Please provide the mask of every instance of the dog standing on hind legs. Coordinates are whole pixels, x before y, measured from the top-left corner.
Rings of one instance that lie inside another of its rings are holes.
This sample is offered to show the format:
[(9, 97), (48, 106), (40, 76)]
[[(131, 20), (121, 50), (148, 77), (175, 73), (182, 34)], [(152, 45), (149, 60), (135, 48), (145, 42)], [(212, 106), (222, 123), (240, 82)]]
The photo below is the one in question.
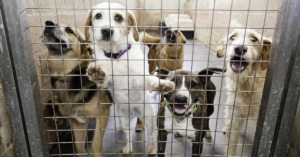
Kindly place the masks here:
[[(147, 116), (144, 118), (139, 119), (145, 124), (148, 131), (148, 139), (149, 145), (148, 154), (156, 154), (156, 149), (153, 141), (153, 135), (152, 135), (155, 123), (155, 115), (150, 96), (150, 90), (155, 91), (159, 91), (163, 93), (167, 93), (174, 90), (175, 86), (173, 82), (165, 80), (161, 80), (153, 75), (148, 76), (144, 76), (144, 58), (139, 43), (139, 35), (135, 18), (132, 12), (127, 9), (121, 5), (116, 3), (109, 3), (103, 2), (93, 7), (89, 14), (86, 23), (85, 33), (87, 41), (93, 33), (95, 44), (96, 59), (102, 59), (88, 65), (87, 74), (92, 82), (96, 82), (100, 86), (107, 87), (113, 96), (114, 101), (119, 118), (120, 124), (122, 129), (125, 133), (128, 141), (126, 145), (122, 150), (123, 153), (127, 154), (132, 152), (132, 134), (130, 130), (130, 121), (135, 117)], [(127, 24), (132, 27), (134, 28), (127, 27)]]
[[(56, 90), (52, 91), (55, 99), (54, 101), (62, 104), (57, 105), (59, 112), (62, 116), (66, 117), (70, 116), (70, 120), (67, 121), (71, 123), (71, 129), (72, 129), (77, 157), (84, 157), (86, 132), (87, 123), (96, 119), (96, 126), (92, 146), (93, 157), (102, 157), (102, 139), (108, 120), (112, 99), (110, 94), (106, 89), (99, 87), (98, 92), (95, 82), (90, 81), (86, 75), (86, 68), (90, 62), (92, 51), (90, 47), (86, 42), (82, 33), (74, 28), (66, 26), (61, 27), (52, 21), (46, 21), (43, 31), (43, 41), (47, 49), (48, 64), (51, 84), (51, 88)], [(58, 115), (56, 111), (55, 120)], [(78, 42), (81, 45), (77, 45)]]
[[(268, 64), (271, 48), (272, 41), (269, 39), (252, 30), (236, 29), (230, 34), (228, 39), (225, 38), (220, 41), (220, 44), (229, 44), (225, 53), (226, 45), (217, 46), (217, 57), (220, 58), (224, 57), (226, 52), (225, 61), (227, 70), (225, 80), (225, 86), (229, 92), (227, 92), (227, 97), (225, 113), (225, 126), (222, 131), (226, 133), (229, 142), (227, 156), (236, 156), (237, 145), (240, 136), (240, 132), (244, 132), (245, 128), (242, 127), (248, 116), (252, 119), (257, 119), (258, 117), (265, 80)], [(256, 77), (254, 81), (255, 74)]]

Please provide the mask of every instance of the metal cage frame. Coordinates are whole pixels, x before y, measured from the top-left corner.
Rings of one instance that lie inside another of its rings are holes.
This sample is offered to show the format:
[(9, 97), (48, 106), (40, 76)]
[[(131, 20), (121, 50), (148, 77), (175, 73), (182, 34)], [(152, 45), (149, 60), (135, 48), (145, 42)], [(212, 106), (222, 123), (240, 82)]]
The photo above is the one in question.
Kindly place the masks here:
[[(14, 0), (0, 0), (1, 15), (0, 18), (0, 37), (1, 41), (0, 50), (0, 72), (6, 104), (17, 156), (24, 157), (30, 157), (49, 156), (49, 154), (43, 120), (38, 82), (35, 66), (35, 62), (32, 51), (32, 46), (29, 28), (27, 18), (27, 9), (24, 1)], [(252, 157), (281, 156), (285, 156), (291, 133), (300, 95), (299, 85), (300, 68), (300, 18), (299, 14), (300, 6), (300, 1), (290, 0), (280, 0), (277, 17), (276, 25), (273, 38), (272, 51), (266, 77), (259, 116), (252, 151)]]

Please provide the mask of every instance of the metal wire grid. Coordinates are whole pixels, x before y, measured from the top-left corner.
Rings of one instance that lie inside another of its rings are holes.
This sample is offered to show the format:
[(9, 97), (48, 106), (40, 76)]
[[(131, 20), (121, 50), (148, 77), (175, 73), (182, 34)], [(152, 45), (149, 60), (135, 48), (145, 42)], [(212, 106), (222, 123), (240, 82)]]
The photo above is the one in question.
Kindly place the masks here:
[[(211, 34), (213, 29), (218, 28), (228, 29), (227, 35), (227, 39), (230, 29), (238, 28), (240, 27), (230, 27), (231, 15), (232, 11), (246, 11), (244, 10), (232, 10), (233, 0), (231, 2), (231, 8), (230, 10), (222, 9), (215, 9), (215, 0), (213, 9), (197, 9), (197, 5), (195, 9), (181, 9), (179, 8), (175, 11), (178, 11), (178, 22), (177, 29), (179, 29), (179, 14), (180, 11), (186, 11), (190, 10), (195, 11), (194, 32), (198, 28), (210, 28), (211, 30)], [(230, 11), (229, 27), (213, 27), (214, 17), (214, 11)], [(207, 10), (213, 11), (212, 22), (212, 26), (210, 27), (196, 27), (197, 21), (197, 11), (209, 11)], [(214, 105), (218, 105), (217, 115), (217, 119), (212, 117), (209, 119), (216, 119), (216, 129), (211, 131), (215, 132), (214, 136), (213, 149), (214, 150), (215, 149), (215, 145), (223, 145), (220, 143), (217, 144), (215, 141), (216, 139), (216, 132), (222, 132), (217, 130), (218, 119), (223, 119), (218, 116), (219, 114), (219, 109), (220, 105), (227, 105), (223, 103), (221, 103), (221, 93), (225, 91), (226, 92), (250, 92), (248, 91), (227, 91), (222, 89), (222, 84), (220, 90), (216, 90), (216, 92), (220, 92), (219, 103), (217, 104), (212, 104)], [(55, 3), (56, 7), (54, 8), (26, 8), (29, 9), (37, 9), (39, 10), (41, 26), (28, 26), (31, 27), (43, 27), (41, 19), (41, 9), (55, 9), (56, 12), (58, 25), (61, 27), (64, 27), (59, 25), (58, 11), (56, 10), (63, 9), (61, 8), (57, 8), (57, 4), (56, 0), (55, 1)], [(129, 9), (132, 10), (143, 10), (144, 12), (144, 26), (138, 26), (139, 28), (143, 28), (145, 32), (146, 27), (147, 28), (162, 28), (162, 26), (145, 26), (145, 10), (158, 10), (156, 9), (145, 9), (145, 5), (144, 8), (140, 9)], [(40, 76), (44, 77), (45, 76), (49, 78), (49, 83), (50, 81), (50, 76), (61, 76), (59, 75), (51, 75), (49, 72), (48, 64), (48, 60), (56, 60), (54, 59), (48, 59), (46, 54), (46, 58), (44, 59), (34, 59), (37, 60), (45, 60), (47, 64), (48, 74), (38, 74), (38, 76)], [(262, 36), (265, 29), (275, 29), (273, 28), (264, 28), (266, 19), (267, 11), (278, 11), (276, 10), (269, 10), (265, 9), (267, 10), (250, 10), (253, 11), (265, 11), (266, 13), (265, 12), (264, 24), (262, 30)], [(209, 62), (211, 62), (209, 56), (211, 55), (208, 55), (208, 59), (206, 60), (205, 59), (199, 60), (193, 58), (193, 56), (191, 60), (182, 60), (185, 61), (191, 61), (193, 66), (194, 61), (207, 61), (207, 69), (209, 66)], [(249, 0), (249, 7), (247, 11), (247, 18), (246, 23), (245, 32), (246, 30), (247, 29), (262, 29), (256, 27), (248, 28), (247, 25), (250, 8), (251, 0)], [(113, 116), (115, 124), (115, 129), (111, 129), (111, 130), (115, 130), (115, 138), (117, 135), (116, 131), (121, 129), (117, 129), (116, 118), (117, 117), (115, 111), (115, 104), (113, 104), (114, 110), (114, 114)], [(56, 117), (55, 111), (54, 109), (54, 104), (52, 104), (44, 103), (44, 105), (51, 105), (53, 106), (54, 116), (56, 118), (69, 118), (70, 124), (71, 125), (71, 115), (69, 112), (69, 117)], [(75, 20), (76, 20), (76, 17), (75, 10), (79, 10), (81, 8), (75, 8), (74, 1), (74, 0), (73, 1), (73, 8), (63, 8), (64, 9), (69, 10), (73, 10), (74, 12), (74, 16)], [(212, 37), (212, 35), (211, 35), (209, 44), (199, 44), (200, 45), (208, 45), (209, 47), (209, 52), (207, 53), (210, 53), (211, 46), (217, 45), (221, 45), (219, 44), (213, 44), (211, 43)], [(80, 64), (80, 58), (78, 55), (78, 59), (64, 59), (62, 54), (61, 56), (62, 57), (61, 61), (63, 62), (67, 60), (79, 61)], [(49, 89), (41, 89), (41, 91), (49, 90), (51, 94), (52, 103), (53, 102), (53, 98), (52, 91), (55, 91), (55, 89), (51, 89), (51, 85)], [(193, 55), (194, 57), (194, 46), (198, 44), (197, 43), (195, 43), (195, 36), (192, 44), (184, 44), (187, 45), (193, 45), (192, 57)], [(140, 89), (129, 89), (129, 76), (128, 74), (128, 89), (126, 89), (128, 92), (128, 98), (129, 100), (129, 96), (130, 90), (142, 90)], [(58, 142), (51, 143), (54, 144), (58, 144), (58, 147), (59, 145), (65, 143), (69, 143), (67, 142), (61, 142), (60, 143), (59, 138), (57, 133), (57, 138)], [(221, 85), (223, 82), (224, 77), (232, 77), (230, 76), (224, 76), (224, 74), (221, 75), (223, 76), (211, 76), (214, 77), (221, 77)], [(255, 120), (248, 117), (250, 113), (248, 113), (245, 130), (243, 133), (246, 133), (247, 124), (248, 120)], [(86, 76), (82, 74), (76, 75), (66, 75), (64, 71), (64, 77), (69, 76), (81, 76), (79, 77)], [(162, 4), (162, 0), (161, 3), (161, 8), (160, 10), (162, 15), (163, 10), (172, 10), (170, 9), (163, 9)], [(78, 103), (69, 103), (68, 96), (67, 99), (67, 106), (76, 104)], [(77, 32), (77, 28), (84, 27), (86, 26), (77, 26), (77, 22), (75, 21), (75, 27)], [(114, 141), (104, 141), (107, 142), (115, 142), (117, 145), (117, 142), (126, 142), (124, 141), (118, 141), (117, 139)], [(31, 43), (34, 44), (42, 44), (44, 45), (45, 55), (46, 53), (45, 43)], [(149, 59), (144, 59), (144, 70), (146, 65), (146, 61), (151, 60)], [(243, 150), (245, 145), (250, 145), (243, 142), (246, 140), (243, 140), (242, 148)], [(261, 62), (259, 59), (251, 61), (256, 63)], [(65, 105), (66, 103), (56, 103), (55, 105)], [(72, 137), (73, 150), (75, 150), (74, 144), (74, 140)], [(174, 141), (172, 137), (171, 142), (171, 146), (173, 143), (179, 143)], [(51, 155), (56, 155), (63, 156), (67, 154), (63, 154), (59, 153), (61, 154), (53, 154)], [(260, 92), (258, 91), (253, 91), (253, 87), (251, 93), (251, 98), (253, 93), (254, 92)], [(113, 88), (112, 97), (114, 97), (114, 91), (117, 90)], [(77, 90), (81, 90), (82, 95), (84, 90), (85, 89), (74, 89)], [(176, 61), (180, 61), (177, 58), (177, 48), (176, 51)], [(105, 154), (120, 154), (116, 152), (117, 153), (102, 153)], [(184, 142), (186, 147), (187, 142), (188, 144), (187, 138)], [(225, 56), (224, 59), (223, 68), (225, 68)], [(49, 131), (54, 131), (58, 132), (57, 127), (56, 130), (46, 130)], [(263, 77), (256, 77), (256, 74), (253, 78), (265, 78)], [(215, 155), (213, 150), (212, 156), (218, 156), (220, 155)], [(127, 13), (127, 0), (126, 1), (126, 15)], [(67, 91), (72, 90), (66, 88), (66, 94), (67, 96)], [(64, 129), (66, 130), (58, 130), (61, 131), (69, 131), (69, 129)], [(184, 154), (180, 154), (183, 155), (190, 155), (190, 153), (186, 153)], [(162, 31), (160, 31), (160, 39), (162, 36)], [(182, 44), (178, 44), (178, 37), (176, 47)], [(145, 72), (144, 74), (144, 80), (147, 75)], [(94, 40), (93, 43), (94, 48), (96, 44)], [(237, 75), (238, 79), (243, 76)], [(92, 0), (91, 2), (91, 6), (90, 10), (92, 10)], [(78, 40), (77, 43), (70, 43), (79, 45)], [(131, 76), (142, 76), (140, 75), (130, 75)], [(205, 88), (204, 92), (208, 91), (210, 91)], [(85, 118), (89, 117), (88, 115), (84, 115)], [(160, 47), (164, 43), (159, 43)], [(191, 71), (193, 71), (193, 67), (192, 65), (191, 67)], [(129, 106), (134, 103), (132, 103), (126, 102), (130, 105)], [(203, 144), (210, 144), (212, 143), (207, 143), (203, 142)], [(129, 59), (127, 59), (127, 63), (129, 64)], [(177, 75), (175, 71), (175, 80)], [(72, 134), (73, 130), (75, 129), (70, 129)], [(86, 129), (86, 131), (90, 130), (94, 130), (92, 129)], [(109, 10), (113, 10), (110, 7), (109, 5)], [(190, 28), (188, 27), (180, 27), (181, 28)], [(225, 145), (229, 145), (229, 141), (227, 144), (222, 144)], [(177, 154), (171, 154), (171, 156), (174, 155), (179, 155)], [(112, 44), (110, 41), (110, 45), (112, 48)], [(162, 60), (160, 57), (159, 61), (161, 62)], [(188, 130), (186, 127), (185, 131), (187, 132)], [(91, 141), (87, 141), (87, 143), (91, 143)], [(268, 0), (267, 7), (268, 9), (268, 6), (269, 0)], [(260, 48), (261, 51), (261, 44), (259, 44)], [(112, 74), (112, 77), (117, 76)], [(238, 106), (238, 103), (233, 105)], [(140, 153), (131, 153), (134, 154), (140, 154)], [(126, 24), (128, 28), (128, 21)], [(82, 78), (81, 80), (81, 87), (82, 85)], [(44, 117), (47, 118), (53, 118), (51, 117)], [(198, 4), (198, 0), (195, 3)], [(92, 26), (92, 29), (94, 29), (94, 26)], [(144, 52), (145, 50), (145, 44), (144, 46)], [(83, 104), (89, 104), (84, 102)], [(87, 151), (87, 154), (89, 154), (89, 151)], [(75, 156), (75, 152), (72, 154)], [(180, 5), (180, 0), (179, 1), (179, 7)], [(226, 50), (227, 48), (227, 42), (226, 45)], [(211, 104), (205, 104), (208, 105), (213, 105)], [(145, 154), (146, 153), (142, 153), (144, 156)], [(249, 109), (251, 105), (251, 101), (250, 104)], [(100, 116), (98, 117), (104, 117), (102, 116), (98, 115)], [(144, 135), (144, 140), (145, 138), (145, 133)], [(118, 76), (123, 76), (121, 75), (117, 75)], [(131, 141), (134, 142), (138, 142), (136, 141)], [(145, 4), (145, 0), (144, 0), (144, 4)], [(84, 9), (82, 10), (86, 10), (88, 9)], [(162, 16), (161, 14), (161, 18), (162, 20)], [(127, 40), (127, 44), (128, 46), (128, 42)], [(56, 43), (52, 43), (50, 44), (54, 44)], [(247, 46), (245, 45), (243, 44), (243, 46)], [(255, 73), (256, 73), (257, 69), (256, 69)], [(146, 103), (144, 103), (145, 107)], [(110, 129), (106, 129), (104, 130), (108, 130)], [(144, 143), (147, 141), (143, 141)], [(171, 150), (173, 148), (172, 145)], [(145, 92), (144, 88), (143, 91)], [(107, 1), (110, 2), (110, 0)], [(110, 63), (113, 64), (113, 62)], [(39, 0), (38, 3), (39, 5)], [(226, 57), (226, 52), (225, 55)], [(237, 86), (236, 89), (238, 88)], [(96, 89), (99, 90), (101, 89)], [(129, 70), (128, 73), (129, 74)]]

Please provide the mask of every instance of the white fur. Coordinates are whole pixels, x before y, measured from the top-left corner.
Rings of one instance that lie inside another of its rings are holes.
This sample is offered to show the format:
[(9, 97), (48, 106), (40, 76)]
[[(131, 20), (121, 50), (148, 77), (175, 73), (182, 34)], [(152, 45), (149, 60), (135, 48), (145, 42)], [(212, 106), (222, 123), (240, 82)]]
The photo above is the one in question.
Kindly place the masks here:
[[(127, 30), (125, 21), (120, 24), (116, 23), (113, 16), (116, 12), (125, 16), (122, 17), (126, 17), (126, 13), (125, 10), (110, 10), (110, 15), (112, 15), (109, 20), (109, 10), (93, 10), (93, 17), (100, 11), (102, 15), (102, 20), (94, 20), (95, 32), (90, 34), (94, 34), (96, 43), (109, 43), (111, 42), (102, 41), (100, 32), (102, 27), (110, 25), (109, 21), (110, 19), (112, 28), (116, 25), (125, 27), (123, 28), (114, 28), (114, 33), (112, 39), (112, 52), (115, 53), (126, 49), (127, 45), (127, 38), (128, 36), (128, 42), (132, 44), (131, 49), (120, 58), (120, 60), (112, 59), (108, 58), (104, 55), (103, 50), (108, 51), (110, 50), (110, 45), (100, 44), (96, 44), (95, 49), (96, 59), (101, 59), (101, 61), (97, 61), (96, 66), (100, 66), (102, 70), (106, 73), (107, 77), (104, 83), (99, 85), (108, 87), (114, 99), (114, 100), (120, 121), (120, 125), (126, 134), (128, 142), (123, 149), (123, 153), (128, 153), (132, 152), (132, 142), (132, 134), (129, 130), (130, 122), (133, 118), (138, 116), (141, 117), (146, 116), (144, 122), (144, 118), (140, 118), (148, 129), (149, 153), (156, 153), (156, 149), (153, 143), (153, 132), (155, 121), (155, 114), (151, 102), (149, 90), (153, 89), (159, 86), (159, 79), (155, 76), (152, 75), (148, 76), (134, 76), (137, 75), (147, 75), (144, 70), (144, 57), (140, 47), (139, 43), (134, 40), (131, 30), (127, 36), (124, 36), (122, 32)], [(108, 8), (108, 3), (100, 3), (93, 8)], [(122, 6), (112, 2), (109, 7), (114, 8), (125, 8)], [(160, 80), (160, 84), (165, 83), (171, 83), (170, 81)], [(173, 83), (173, 88), (175, 88), (175, 84)], [(124, 76), (117, 76), (119, 75), (126, 75)], [(128, 94), (128, 89), (130, 90)], [(125, 45), (118, 45), (123, 44)]]

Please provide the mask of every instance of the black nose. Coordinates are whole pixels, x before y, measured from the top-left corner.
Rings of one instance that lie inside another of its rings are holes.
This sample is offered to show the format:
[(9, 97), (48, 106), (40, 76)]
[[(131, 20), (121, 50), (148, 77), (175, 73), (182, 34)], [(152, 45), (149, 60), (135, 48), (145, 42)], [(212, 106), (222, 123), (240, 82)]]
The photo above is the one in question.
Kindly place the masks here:
[(242, 45), (237, 45), (239, 46), (235, 46), (234, 50), (237, 55), (241, 55), (246, 53), (248, 48), (247, 47)]
[(102, 28), (101, 31), (102, 35), (106, 37), (108, 37), (112, 36), (114, 31), (113, 30), (113, 29), (106, 27), (107, 28)]
[[(175, 97), (175, 103), (183, 103), (187, 103), (187, 97), (186, 96), (178, 95)], [(183, 105), (184, 104), (182, 104), (182, 105)]]
[(52, 21), (47, 21), (44, 23), (48, 26), (55, 26), (55, 23)]

